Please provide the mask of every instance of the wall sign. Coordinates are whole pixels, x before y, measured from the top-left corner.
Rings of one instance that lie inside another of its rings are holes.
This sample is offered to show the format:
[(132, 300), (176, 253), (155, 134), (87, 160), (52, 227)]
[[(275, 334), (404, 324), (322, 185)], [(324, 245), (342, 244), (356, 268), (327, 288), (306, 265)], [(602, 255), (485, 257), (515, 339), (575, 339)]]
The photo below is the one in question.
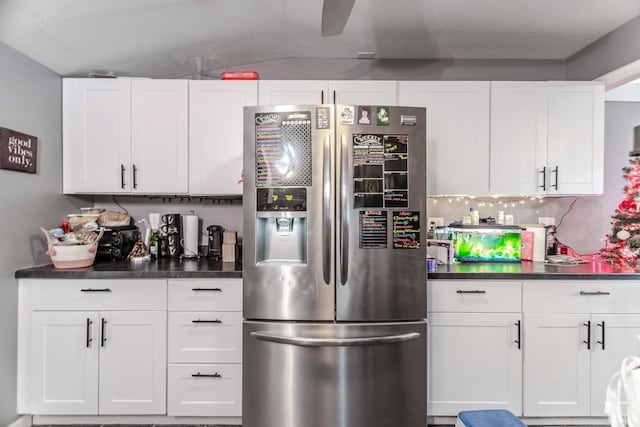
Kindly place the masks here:
[(37, 137), (18, 132), (10, 129), (0, 127), (0, 169), (4, 169), (30, 173), (36, 173), (37, 157)]

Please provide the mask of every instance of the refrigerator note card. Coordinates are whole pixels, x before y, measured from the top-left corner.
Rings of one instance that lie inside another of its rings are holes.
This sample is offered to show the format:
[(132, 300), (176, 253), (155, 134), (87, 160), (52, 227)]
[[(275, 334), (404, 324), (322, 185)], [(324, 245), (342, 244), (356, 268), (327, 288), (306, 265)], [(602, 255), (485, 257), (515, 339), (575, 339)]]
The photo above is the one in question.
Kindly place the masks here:
[(416, 249), (420, 248), (420, 211), (393, 211), (393, 249)]
[(359, 249), (387, 249), (387, 211), (359, 211)]

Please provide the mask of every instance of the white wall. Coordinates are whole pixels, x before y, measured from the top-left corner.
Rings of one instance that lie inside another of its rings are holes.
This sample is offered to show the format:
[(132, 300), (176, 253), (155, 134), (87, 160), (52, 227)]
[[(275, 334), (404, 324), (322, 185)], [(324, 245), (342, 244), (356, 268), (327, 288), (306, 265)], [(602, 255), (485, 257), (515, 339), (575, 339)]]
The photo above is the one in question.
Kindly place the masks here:
[[(564, 220), (558, 229), (557, 236), (562, 243), (568, 245), (582, 255), (596, 253), (604, 246), (605, 235), (611, 231), (610, 221), (615, 209), (623, 199), (623, 187), (626, 183), (622, 175), (622, 168), (628, 165), (629, 158), (628, 154), (633, 145), (633, 128), (640, 124), (640, 103), (618, 102), (607, 102), (605, 109), (605, 146), (604, 191), (602, 196), (545, 198), (542, 203), (527, 200), (524, 204), (516, 203), (515, 207), (500, 207), (496, 204), (492, 207), (479, 207), (473, 202), (468, 205), (454, 201), (450, 203), (446, 200), (441, 200), (434, 204), (432, 200), (428, 204), (428, 216), (444, 217), (445, 225), (455, 220), (460, 220), (462, 215), (467, 215), (470, 207), (478, 208), (481, 217), (492, 216), (497, 218), (497, 212), (501, 210), (514, 215), (515, 222), (519, 224), (536, 223), (539, 216), (554, 217), (557, 225), (566, 212)], [(571, 203), (575, 200), (573, 208), (569, 210)]]
[(9, 424), (16, 419), (17, 314), (17, 283), (13, 276), (16, 269), (48, 263), (48, 257), (43, 254), (44, 240), (37, 226), (53, 226), (63, 219), (67, 211), (75, 209), (72, 200), (61, 195), (61, 78), (55, 73), (0, 43), (0, 126), (38, 137), (38, 151), (37, 174), (28, 174), (0, 169), (0, 185), (3, 200), (0, 204), (0, 221), (2, 233), (0, 242), (0, 426)]

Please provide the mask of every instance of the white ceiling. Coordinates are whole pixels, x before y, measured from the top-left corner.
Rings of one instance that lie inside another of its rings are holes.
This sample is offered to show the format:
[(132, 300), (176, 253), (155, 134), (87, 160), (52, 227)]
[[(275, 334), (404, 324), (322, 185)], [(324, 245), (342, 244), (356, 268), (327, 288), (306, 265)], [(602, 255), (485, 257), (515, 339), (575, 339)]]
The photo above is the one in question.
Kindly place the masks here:
[(378, 58), (533, 59), (565, 59), (640, 14), (640, 0), (356, 0), (351, 16), (342, 35), (324, 38), (319, 35), (323, 0), (0, 0), (0, 41), (12, 47), (64, 76), (112, 71), (119, 75), (165, 78), (188, 77), (195, 71), (192, 56), (205, 57), (205, 71), (213, 72), (253, 63), (281, 58), (355, 58), (358, 52), (373, 51)]

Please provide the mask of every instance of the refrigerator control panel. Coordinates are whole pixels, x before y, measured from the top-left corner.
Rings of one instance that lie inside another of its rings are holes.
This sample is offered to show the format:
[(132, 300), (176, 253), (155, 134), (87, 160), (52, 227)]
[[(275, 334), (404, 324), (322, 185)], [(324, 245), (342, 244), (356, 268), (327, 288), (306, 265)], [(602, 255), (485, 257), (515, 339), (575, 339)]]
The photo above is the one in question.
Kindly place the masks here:
[(294, 188), (256, 188), (257, 199), (256, 201), (257, 211), (268, 212), (299, 212), (307, 210), (307, 189), (303, 187), (298, 187)]

